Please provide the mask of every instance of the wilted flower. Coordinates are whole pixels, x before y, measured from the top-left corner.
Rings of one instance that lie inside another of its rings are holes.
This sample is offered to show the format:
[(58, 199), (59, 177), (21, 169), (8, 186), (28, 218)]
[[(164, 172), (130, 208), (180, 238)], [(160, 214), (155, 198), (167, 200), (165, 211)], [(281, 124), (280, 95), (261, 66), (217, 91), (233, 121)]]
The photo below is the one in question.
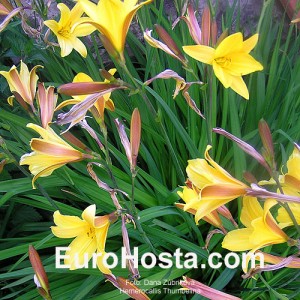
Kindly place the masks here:
[(191, 97), (188, 91), (191, 85), (195, 84), (202, 85), (203, 85), (203, 82), (199, 81), (193, 82), (186, 82), (185, 79), (180, 76), (174, 71), (170, 69), (166, 69), (152, 78), (148, 80), (143, 84), (148, 85), (153, 81), (157, 79), (173, 79), (176, 81), (176, 85), (175, 90), (173, 95), (173, 99), (175, 99), (181, 90), (182, 94), (182, 95), (185, 99), (187, 103), (200, 117), (204, 118), (200, 110), (197, 106), (195, 102)]
[(203, 11), (201, 29), (196, 18), (195, 13), (191, 4), (189, 4), (187, 10), (187, 15), (180, 18), (181, 19), (185, 21), (188, 26), (189, 32), (196, 44), (209, 46), (209, 44), (215, 45), (216, 44), (217, 32), (217, 26), (216, 21), (211, 19), (210, 9), (206, 5)]
[(64, 57), (70, 54), (73, 49), (74, 49), (82, 55), (80, 56), (87, 57), (87, 50), (84, 44), (78, 37), (86, 36), (92, 33), (96, 28), (88, 24), (84, 23), (90, 19), (86, 17), (81, 17), (83, 13), (82, 7), (78, 4), (75, 5), (71, 11), (64, 3), (59, 3), (57, 6), (61, 13), (61, 17), (58, 23), (54, 20), (48, 20), (43, 23), (50, 28), (52, 32), (56, 35), (61, 49), (61, 56)]
[(94, 253), (97, 253), (97, 265), (101, 272), (105, 274), (111, 274), (111, 271), (104, 265), (103, 260), (105, 253), (105, 244), (106, 242), (108, 229), (111, 223), (115, 221), (117, 217), (113, 212), (111, 215), (99, 216), (95, 216), (96, 210), (96, 205), (91, 205), (82, 212), (82, 219), (76, 216), (63, 215), (58, 211), (54, 211), (54, 222), (56, 226), (51, 226), (52, 233), (59, 238), (75, 238), (69, 246), (65, 254), (66, 257), (64, 263), (71, 270), (78, 269), (91, 259)]
[(3, 0), (1, 4), (0, 2), (0, 16), (6, 16), (4, 19), (0, 24), (0, 32), (2, 32), (7, 26), (12, 18), (18, 14), (19, 12), (23, 10), (23, 7), (18, 7), (14, 9), (9, 2), (5, 1), (5, 3)]
[(17, 67), (14, 65), (8, 72), (4, 71), (0, 71), (0, 74), (5, 77), (9, 85), (10, 90), (13, 94), (13, 96), (10, 96), (7, 100), (10, 105), (13, 105), (13, 99), (16, 98), (19, 103), (26, 109), (26, 103), (30, 105), (32, 111), (36, 111), (35, 110), (33, 103), (35, 96), (36, 92), (36, 88), (37, 82), (39, 77), (36, 74), (36, 69), (40, 67), (43, 68), (43, 66), (39, 65), (36, 66), (29, 72), (27, 65), (21, 61), (20, 66), (20, 72), (17, 71)]
[(205, 153), (205, 159), (197, 159), (189, 160), (187, 169), (186, 169), (188, 177), (191, 182), (199, 191), (199, 196), (185, 205), (185, 210), (192, 208), (196, 210), (195, 219), (196, 223), (205, 216), (214, 210), (232, 200), (246, 193), (247, 185), (234, 178), (211, 158), (208, 153), (212, 146), (207, 146)]
[(210, 287), (199, 282), (195, 280), (184, 276), (182, 282), (181, 280), (180, 285), (186, 289), (193, 291), (198, 294), (203, 296), (208, 299), (215, 300), (241, 300), (240, 298), (227, 294), (216, 289)]
[(149, 3), (153, 0), (148, 0), (137, 5), (138, 0), (124, 0), (126, 1), (116, 0), (111, 1), (109, 0), (99, 0), (98, 4), (93, 3), (92, 1), (86, 0), (78, 0), (79, 5), (80, 4), (84, 11), (91, 19), (89, 23), (96, 27), (100, 31), (102, 40), (104, 43), (104, 45), (110, 54), (113, 55), (111, 48), (115, 51), (120, 55), (121, 60), (124, 60), (123, 51), (124, 53), (125, 42), (126, 36), (131, 22), (138, 9), (144, 5)]
[(164, 43), (156, 39), (151, 36), (152, 30), (145, 29), (147, 30), (144, 33), (144, 38), (147, 43), (153, 47), (156, 48), (163, 50), (166, 53), (170, 55), (181, 62), (184, 66), (187, 66), (187, 61), (173, 40), (165, 30), (160, 26), (156, 25), (156, 31), (158, 32), (159, 36), (164, 42)]
[[(114, 104), (112, 100), (110, 99), (111, 93), (112, 92), (109, 92), (99, 97), (99, 98), (94, 104), (94, 108), (96, 109), (91, 111), (97, 113), (96, 117), (99, 118), (99, 116), (102, 120), (104, 117), (104, 109), (106, 108), (112, 111), (114, 111)], [(84, 95), (74, 95), (72, 99), (64, 101), (57, 106), (56, 110), (58, 110), (62, 108), (67, 105), (76, 104), (77, 104), (83, 101), (87, 98), (88, 94)], [(94, 82), (92, 78), (86, 74), (82, 72), (76, 75), (73, 80), (73, 83), (79, 83)], [(116, 68), (108, 70), (109, 74), (113, 75), (116, 71)], [(106, 78), (104, 82), (104, 83), (108, 83), (109, 82)]]
[(29, 165), (29, 170), (34, 176), (32, 182), (34, 189), (34, 183), (38, 177), (45, 177), (51, 175), (53, 171), (68, 163), (75, 162), (82, 160), (85, 158), (90, 158), (90, 156), (81, 152), (77, 150), (72, 147), (55, 133), (49, 126), (47, 128), (43, 128), (37, 125), (31, 123), (27, 125), (27, 127), (33, 129), (41, 135), (41, 138), (33, 138), (30, 143), (33, 152), (23, 155), (20, 160), (20, 165)]
[(132, 299), (139, 300), (150, 300), (150, 299), (145, 292), (137, 287), (134, 283), (127, 279), (122, 277), (115, 276), (112, 274), (108, 275), (105, 275), (105, 278), (108, 280), (116, 287), (121, 291), (125, 293), (131, 297)]
[(115, 119), (115, 124), (116, 122), (118, 132), (123, 146), (125, 150), (127, 158), (130, 164), (131, 170), (132, 173), (135, 174), (135, 169), (140, 145), (141, 133), (141, 122), (139, 110), (137, 108), (132, 112), (130, 131), (130, 142), (127, 135), (125, 131), (124, 125), (117, 119)]
[(232, 88), (236, 93), (249, 100), (249, 93), (246, 85), (241, 76), (257, 71), (262, 70), (263, 66), (248, 53), (256, 46), (258, 39), (258, 34), (254, 35), (247, 40), (243, 41), (242, 33), (238, 32), (227, 37), (223, 40), (220, 43), (215, 49), (209, 46), (201, 45), (184, 46), (183, 49), (188, 55), (199, 61), (213, 66), (214, 73), (224, 86), (226, 88)]

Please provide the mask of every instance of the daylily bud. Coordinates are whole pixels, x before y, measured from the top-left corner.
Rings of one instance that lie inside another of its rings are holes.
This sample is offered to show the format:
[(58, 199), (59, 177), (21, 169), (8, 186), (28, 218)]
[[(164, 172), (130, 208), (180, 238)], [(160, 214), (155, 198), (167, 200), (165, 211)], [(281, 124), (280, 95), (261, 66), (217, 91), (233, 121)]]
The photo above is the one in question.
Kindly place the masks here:
[[(275, 264), (275, 265), (280, 263), (284, 261), (285, 263), (284, 267), (293, 268), (300, 268), (300, 257), (292, 256), (288, 257), (284, 257), (276, 256), (260, 251), (256, 251), (256, 253), (260, 253), (263, 254), (264, 258), (264, 261), (270, 263)], [(290, 259), (287, 264), (287, 259), (289, 258)]]
[(44, 84), (40, 83), (38, 83), (37, 99), (39, 104), (40, 110), (40, 116), (42, 124), (42, 125), (45, 129), (52, 120), (57, 100), (57, 94), (54, 94), (54, 88), (55, 87), (51, 86), (46, 89), (45, 90)]
[(211, 33), (211, 19), (210, 10), (208, 6), (205, 6), (202, 17), (202, 24), (201, 29), (202, 27), (202, 33), (201, 44), (204, 45), (209, 46)]
[(114, 88), (120, 88), (120, 86), (115, 84), (110, 83), (98, 82), (72, 82), (74, 83), (69, 83), (62, 85), (58, 88), (58, 92), (69, 96), (79, 95), (83, 95), (99, 93)]
[(263, 155), (266, 160), (272, 169), (274, 170), (276, 169), (276, 165), (274, 155), (274, 150), (271, 132), (269, 127), (267, 123), (262, 119), (259, 122), (258, 129), (259, 127), (259, 133), (263, 144), (264, 150)]
[(203, 296), (209, 299), (218, 300), (240, 300), (242, 299), (222, 292), (210, 287), (190, 278), (184, 276), (182, 281), (180, 283), (181, 286), (190, 290), (194, 291), (194, 292)]
[(51, 298), (49, 284), (47, 276), (43, 266), (40, 258), (37, 252), (34, 247), (31, 244), (29, 247), (29, 258), (32, 266), (35, 273), (35, 282), (37, 286), (38, 291), (44, 299), (50, 300)]
[(163, 27), (157, 24), (154, 25), (154, 26), (157, 33), (160, 39), (166, 44), (169, 49), (183, 61), (185, 60), (185, 58), (182, 53), (178, 47), (175, 42)]
[(211, 24), (211, 44), (214, 45), (217, 43), (217, 36), (218, 32), (217, 28), (217, 24), (216, 20), (213, 20)]
[(141, 136), (141, 120), (139, 111), (136, 107), (133, 112), (132, 114), (130, 130), (130, 138), (131, 158), (131, 169), (132, 173), (134, 171), (136, 166), (138, 153), (139, 151)]

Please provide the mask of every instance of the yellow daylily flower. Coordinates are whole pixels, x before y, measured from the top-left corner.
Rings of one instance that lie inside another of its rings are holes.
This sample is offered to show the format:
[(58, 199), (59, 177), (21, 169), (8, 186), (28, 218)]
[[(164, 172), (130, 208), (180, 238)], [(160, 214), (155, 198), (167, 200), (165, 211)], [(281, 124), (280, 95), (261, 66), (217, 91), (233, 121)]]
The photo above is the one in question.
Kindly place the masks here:
[(61, 17), (59, 21), (51, 20), (44, 21), (44, 24), (51, 29), (51, 30), (57, 37), (61, 50), (61, 56), (64, 57), (70, 54), (74, 48), (81, 56), (86, 57), (87, 55), (87, 50), (84, 44), (78, 37), (83, 37), (88, 35), (92, 33), (96, 29), (92, 25), (85, 23), (90, 19), (86, 17), (81, 17), (83, 13), (81, 6), (77, 3), (71, 11), (64, 3), (59, 3), (57, 6), (61, 13)]
[(108, 230), (111, 223), (115, 220), (110, 215), (100, 216), (95, 216), (96, 210), (96, 205), (91, 205), (82, 212), (81, 218), (74, 216), (63, 215), (58, 211), (54, 211), (54, 222), (56, 226), (51, 226), (52, 233), (57, 237), (62, 238), (75, 238), (69, 246), (65, 254), (66, 257), (64, 263), (71, 270), (77, 269), (85, 264), (85, 260), (89, 261), (92, 257), (94, 253), (97, 253), (97, 265), (101, 272), (105, 274), (111, 274), (111, 272), (103, 263), (103, 258), (105, 254), (105, 246)]
[[(263, 209), (256, 198), (248, 196), (243, 197), (243, 206), (240, 219), (242, 223), (247, 228), (237, 229), (229, 232), (225, 237), (222, 244), (222, 247), (231, 251), (242, 251), (251, 250), (250, 253), (253, 253), (257, 250), (266, 246), (274, 244), (278, 244), (290, 241), (290, 239), (281, 229), (271, 214), (270, 209), (277, 204), (277, 200), (271, 199), (266, 200)], [(248, 261), (245, 267), (247, 268)]]
[(124, 53), (125, 42), (126, 36), (131, 22), (138, 9), (144, 5), (149, 3), (153, 0), (148, 0), (141, 3), (137, 4), (138, 0), (100, 0), (97, 5), (91, 1), (87, 0), (78, 0), (78, 2), (81, 6), (86, 14), (91, 18), (90, 24), (94, 25), (100, 32), (102, 36), (102, 40), (108, 52), (113, 56), (113, 51), (117, 52), (122, 60), (124, 60), (123, 51)]
[[(114, 111), (114, 104), (112, 100), (110, 99), (111, 93), (111, 92), (108, 93), (99, 97), (99, 98), (94, 105), (96, 112), (97, 116), (95, 117), (100, 117), (102, 120), (104, 117), (104, 109), (106, 108), (110, 110), (110, 111)], [(74, 96), (72, 97), (74, 98), (64, 101), (57, 106), (56, 110), (58, 110), (62, 108), (67, 105), (74, 105), (79, 103), (83, 101), (87, 98), (88, 94), (84, 95), (80, 95)], [(76, 75), (73, 80), (73, 83), (88, 82), (94, 82), (92, 78), (86, 74), (82, 72)], [(108, 70), (109, 74), (114, 75), (117, 70), (115, 68)], [(105, 79), (104, 82), (109, 82), (109, 80)], [(95, 113), (95, 110), (92, 110), (93, 113)]]
[[(279, 222), (279, 226), (282, 228), (288, 227), (289, 226), (294, 225), (293, 221), (292, 220), (284, 207), (280, 207), (278, 210), (277, 221)], [(285, 195), (298, 196), (299, 198), (300, 190), (300, 184), (298, 184), (298, 189), (295, 189), (294, 185), (288, 184), (286, 184), (286, 185), (282, 187), (282, 189)], [(289, 202), (287, 204), (290, 208), (298, 224), (300, 224), (300, 204), (298, 203)]]
[[(184, 186), (182, 191), (177, 191), (178, 194), (183, 200), (186, 204), (178, 203), (174, 203), (177, 207), (194, 215), (196, 215), (197, 211), (201, 205), (201, 201), (199, 201), (199, 192), (194, 188), (190, 188), (186, 186)], [(221, 220), (217, 212), (217, 210), (214, 210), (203, 217), (203, 220), (211, 224), (216, 227), (220, 228), (225, 231)], [(192, 207), (188, 204), (193, 203)]]
[(68, 163), (75, 162), (79, 161), (85, 158), (89, 158), (90, 156), (79, 151), (75, 149), (66, 142), (61, 138), (48, 126), (46, 129), (34, 124), (30, 123), (26, 127), (33, 129), (41, 135), (41, 138), (33, 138), (30, 143), (33, 152), (23, 155), (20, 160), (20, 165), (29, 165), (29, 170), (34, 176), (32, 182), (34, 188), (34, 183), (37, 178), (41, 177), (45, 177), (51, 175), (53, 171)]
[[(278, 209), (278, 215), (276, 219), (280, 224), (278, 225), (282, 228), (284, 228), (288, 226), (294, 225), (294, 224), (289, 215), (284, 207), (282, 207)], [(300, 224), (300, 204), (298, 203), (288, 203), (288, 205), (290, 208), (298, 224)]]
[[(300, 151), (298, 147), (295, 147), (287, 162), (287, 167), (288, 171), (285, 175), (285, 177), (289, 176), (288, 180), (292, 181), (294, 181), (290, 183), (292, 184), (296, 190), (298, 187), (298, 192), (300, 192)], [(297, 183), (296, 182), (298, 183), (294, 185), (293, 183)], [(288, 182), (286, 183), (289, 184)]]
[(205, 159), (194, 159), (188, 161), (188, 166), (186, 170), (188, 177), (191, 182), (199, 191), (199, 196), (185, 204), (185, 210), (192, 208), (196, 210), (195, 219), (196, 223), (205, 216), (209, 214), (214, 210), (234, 199), (245, 194), (248, 186), (233, 177), (209, 156), (208, 152), (212, 146), (208, 145), (205, 152)]
[(216, 76), (221, 82), (225, 88), (230, 88), (246, 99), (249, 99), (249, 93), (246, 85), (242, 78), (242, 76), (256, 71), (263, 70), (263, 66), (248, 53), (256, 46), (258, 39), (258, 34), (254, 35), (247, 40), (243, 41), (242, 33), (238, 32), (225, 38), (215, 49), (211, 47), (203, 45), (198, 45), (184, 46), (183, 49), (188, 55), (199, 61), (213, 66), (213, 69)]
[[(284, 194), (287, 195), (299, 197), (300, 195), (300, 149), (296, 146), (293, 151), (288, 160), (286, 164), (287, 169), (287, 173), (279, 176), (279, 181), (281, 185)], [(284, 207), (280, 207), (278, 210), (278, 215), (276, 219), (279, 223), (280, 228), (284, 228), (290, 226), (294, 224), (291, 219), (289, 215)], [(287, 204), (290, 208), (298, 224), (300, 224), (300, 203), (293, 203), (291, 202)], [(258, 183), (262, 185), (271, 184), (276, 184), (275, 180), (272, 178), (268, 181), (261, 181)], [(276, 193), (280, 193), (279, 189)]]
[(4, 71), (0, 71), (0, 74), (5, 77), (8, 83), (10, 90), (14, 95), (10, 96), (7, 100), (10, 105), (13, 105), (13, 99), (16, 98), (19, 103), (20, 103), (25, 109), (28, 103), (34, 112), (35, 110), (33, 103), (35, 97), (36, 91), (37, 82), (39, 77), (37, 76), (36, 71), (37, 68), (43, 68), (43, 66), (39, 65), (36, 66), (29, 72), (27, 65), (21, 61), (20, 66), (20, 72), (17, 71), (17, 68), (14, 64), (8, 72)]

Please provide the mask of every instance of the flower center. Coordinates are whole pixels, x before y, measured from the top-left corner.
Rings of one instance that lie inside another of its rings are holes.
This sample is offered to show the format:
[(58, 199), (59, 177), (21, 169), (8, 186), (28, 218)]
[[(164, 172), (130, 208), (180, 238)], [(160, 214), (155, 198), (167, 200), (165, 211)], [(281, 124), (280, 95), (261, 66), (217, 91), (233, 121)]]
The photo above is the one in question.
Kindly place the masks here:
[(58, 34), (64, 37), (65, 38), (69, 38), (70, 36), (70, 29), (72, 28), (68, 27), (62, 27), (58, 32)]
[(231, 59), (227, 57), (218, 57), (220, 58), (216, 58), (215, 61), (216, 63), (222, 67), (226, 67), (224, 68), (230, 67), (231, 63)]
[(94, 237), (95, 239), (95, 232), (94, 228), (90, 227), (89, 228), (87, 231), (87, 235), (88, 237), (93, 239)]

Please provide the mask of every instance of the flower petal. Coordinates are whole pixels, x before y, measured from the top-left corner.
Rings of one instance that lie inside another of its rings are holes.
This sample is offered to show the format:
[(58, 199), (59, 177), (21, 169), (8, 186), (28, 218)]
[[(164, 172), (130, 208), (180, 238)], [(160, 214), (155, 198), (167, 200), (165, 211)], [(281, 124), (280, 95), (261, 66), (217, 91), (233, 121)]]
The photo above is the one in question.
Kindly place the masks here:
[(214, 61), (213, 62), (213, 69), (216, 76), (221, 82), (225, 88), (229, 88), (232, 84), (232, 77), (228, 72), (227, 74), (226, 69), (222, 68), (219, 64)]
[(232, 81), (230, 86), (235, 92), (243, 97), (248, 100), (249, 98), (249, 94), (248, 89), (244, 81), (241, 76), (232, 76)]
[(74, 216), (62, 215), (59, 211), (55, 211), (53, 216), (54, 218), (54, 222), (57, 226), (51, 226), (52, 233), (56, 236), (60, 238), (71, 238), (84, 234), (87, 230), (88, 226), (86, 222), (78, 217)]
[(249, 236), (253, 233), (253, 229), (249, 228), (242, 228), (244, 229), (239, 229), (233, 230), (227, 233), (222, 243), (222, 247), (231, 251), (245, 251), (253, 248), (254, 247), (253, 243), (249, 240)]
[(204, 63), (208, 64), (212, 64), (213, 62), (214, 57), (215, 53), (216, 50), (213, 48), (208, 46), (200, 45), (194, 45), (190, 46), (183, 46), (183, 51), (193, 58)]
[(96, 205), (94, 204), (89, 206), (83, 211), (82, 216), (83, 220), (85, 220), (90, 226), (94, 228), (95, 217), (96, 209)]
[(240, 219), (244, 226), (245, 225), (247, 227), (252, 227), (251, 223), (252, 221), (253, 220), (258, 218), (262, 216), (263, 214), (263, 209), (256, 198), (254, 197), (248, 196), (244, 196), (243, 199), (243, 210), (242, 208)]
[(255, 34), (243, 42), (243, 47), (242, 51), (248, 53), (255, 47), (258, 41), (259, 34)]
[(65, 265), (69, 265), (71, 270), (77, 269), (80, 265), (84, 265), (85, 262), (90, 260), (90, 259), (95, 252), (97, 248), (96, 239), (92, 237), (89, 237), (86, 232), (85, 234), (77, 236), (71, 243), (69, 246), (70, 250), (66, 251), (65, 255), (68, 256), (64, 261)]
[(232, 53), (238, 53), (242, 51), (243, 47), (243, 37), (241, 32), (237, 32), (237, 33), (231, 35), (227, 37), (223, 40), (222, 41), (216, 49), (215, 56), (215, 58), (222, 57), (224, 57)]

